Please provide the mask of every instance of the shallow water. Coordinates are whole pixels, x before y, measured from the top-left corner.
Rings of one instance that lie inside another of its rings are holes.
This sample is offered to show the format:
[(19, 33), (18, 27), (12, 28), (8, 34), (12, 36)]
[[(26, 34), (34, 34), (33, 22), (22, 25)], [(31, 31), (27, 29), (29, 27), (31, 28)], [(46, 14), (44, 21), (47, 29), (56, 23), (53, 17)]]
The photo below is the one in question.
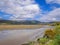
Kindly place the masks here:
[(35, 29), (30, 29), (18, 30), (8, 30), (0, 31), (0, 45), (20, 45), (27, 42), (35, 40), (38, 38), (43, 36), (45, 30), (53, 27), (45, 26), (41, 27), (43, 28)]

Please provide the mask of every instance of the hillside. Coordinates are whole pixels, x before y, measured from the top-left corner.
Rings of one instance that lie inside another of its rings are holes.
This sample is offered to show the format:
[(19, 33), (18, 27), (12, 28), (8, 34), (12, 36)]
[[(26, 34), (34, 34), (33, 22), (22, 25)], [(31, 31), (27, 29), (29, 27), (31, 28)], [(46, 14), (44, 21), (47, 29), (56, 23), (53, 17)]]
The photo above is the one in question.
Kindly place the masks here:
[(6, 20), (0, 20), (0, 24), (39, 24), (40, 22), (41, 21), (31, 20), (26, 20), (18, 21)]
[(23, 20), (19, 21), (9, 20), (4, 20), (0, 19), (0, 25), (3, 24), (7, 24), (18, 25), (23, 25), (21, 24), (26, 25), (34, 25), (38, 24), (45, 25), (55, 25), (58, 24), (56, 25), (60, 24), (60, 22), (42, 22), (35, 20)]

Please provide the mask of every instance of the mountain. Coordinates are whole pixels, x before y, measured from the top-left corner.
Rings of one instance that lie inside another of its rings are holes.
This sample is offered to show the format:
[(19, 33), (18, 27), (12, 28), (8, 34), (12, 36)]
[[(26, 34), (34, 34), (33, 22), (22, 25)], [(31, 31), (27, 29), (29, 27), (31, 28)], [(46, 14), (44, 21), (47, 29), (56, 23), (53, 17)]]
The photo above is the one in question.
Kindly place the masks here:
[(46, 25), (53, 24), (53, 25), (57, 23), (58, 24), (60, 24), (60, 22), (42, 22), (35, 20), (23, 20), (19, 21), (9, 20), (0, 19), (0, 24), (10, 24), (15, 25), (15, 24), (19, 25), (23, 24), (26, 25), (24, 24), (29, 25), (34, 25), (39, 24)]
[(41, 21), (33, 20), (25, 20), (19, 21), (7, 20), (0, 20), (0, 24), (39, 24), (40, 22)]

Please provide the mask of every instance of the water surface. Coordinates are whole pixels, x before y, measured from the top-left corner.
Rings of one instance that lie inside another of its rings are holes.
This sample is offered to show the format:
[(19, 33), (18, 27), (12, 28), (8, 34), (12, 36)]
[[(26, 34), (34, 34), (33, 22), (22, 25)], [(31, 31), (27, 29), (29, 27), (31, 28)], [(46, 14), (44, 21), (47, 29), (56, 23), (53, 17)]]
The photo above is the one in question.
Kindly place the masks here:
[(35, 40), (40, 37), (43, 37), (44, 33), (45, 30), (53, 27), (47, 26), (43, 26), (42, 28), (36, 29), (28, 29), (20, 30), (22, 29), (18, 30), (8, 30), (0, 31), (0, 45), (20, 45), (27, 42)]

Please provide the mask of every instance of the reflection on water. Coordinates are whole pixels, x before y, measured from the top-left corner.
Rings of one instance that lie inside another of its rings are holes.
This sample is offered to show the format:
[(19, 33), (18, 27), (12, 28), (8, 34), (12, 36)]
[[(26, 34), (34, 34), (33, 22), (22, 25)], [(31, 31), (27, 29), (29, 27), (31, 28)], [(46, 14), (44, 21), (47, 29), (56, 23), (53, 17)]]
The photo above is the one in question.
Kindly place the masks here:
[(19, 45), (26, 42), (34, 40), (37, 38), (42, 37), (45, 30), (45, 29), (50, 28), (52, 27), (44, 26), (43, 28), (37, 29), (30, 29), (18, 30), (8, 30), (0, 31), (0, 45)]

